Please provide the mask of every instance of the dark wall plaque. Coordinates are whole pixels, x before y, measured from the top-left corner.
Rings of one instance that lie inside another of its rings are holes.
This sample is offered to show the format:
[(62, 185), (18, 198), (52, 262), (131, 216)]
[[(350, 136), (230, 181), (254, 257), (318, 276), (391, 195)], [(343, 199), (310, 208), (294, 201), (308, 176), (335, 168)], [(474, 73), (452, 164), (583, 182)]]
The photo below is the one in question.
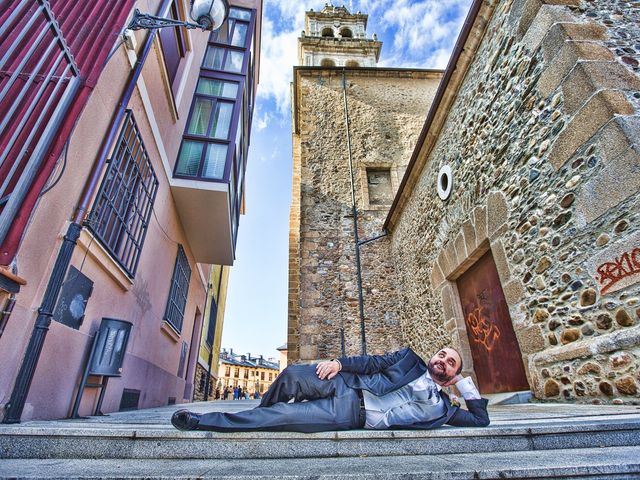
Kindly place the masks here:
[(70, 266), (67, 276), (63, 284), (59, 298), (54, 311), (53, 319), (77, 330), (83, 322), (86, 305), (93, 290), (93, 281), (73, 266)]

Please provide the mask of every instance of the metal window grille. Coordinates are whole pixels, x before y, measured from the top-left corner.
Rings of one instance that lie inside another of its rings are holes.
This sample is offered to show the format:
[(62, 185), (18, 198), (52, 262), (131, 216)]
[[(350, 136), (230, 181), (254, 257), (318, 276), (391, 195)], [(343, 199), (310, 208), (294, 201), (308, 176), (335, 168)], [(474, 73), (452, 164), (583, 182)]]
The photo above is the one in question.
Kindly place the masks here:
[(164, 318), (179, 332), (181, 331), (183, 322), (184, 314), (188, 292), (191, 270), (185, 253), (183, 247), (179, 245), (171, 283), (170, 291), (165, 313)]
[(89, 218), (88, 226), (98, 239), (125, 270), (129, 276), (134, 277), (147, 230), (159, 183), (132, 113), (128, 110), (112, 157)]

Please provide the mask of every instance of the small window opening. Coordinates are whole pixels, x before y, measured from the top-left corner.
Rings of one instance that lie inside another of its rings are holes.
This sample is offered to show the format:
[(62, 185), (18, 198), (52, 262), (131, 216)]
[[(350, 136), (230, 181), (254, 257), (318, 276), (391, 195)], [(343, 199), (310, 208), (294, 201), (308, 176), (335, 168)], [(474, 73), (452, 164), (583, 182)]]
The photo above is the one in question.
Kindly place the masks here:
[(352, 38), (353, 36), (351, 29), (345, 27), (340, 30), (340, 34), (342, 38)]
[(323, 59), (321, 62), (320, 66), (325, 67), (333, 67), (335, 66), (335, 62), (331, 59)]
[(369, 205), (390, 205), (393, 200), (393, 191), (391, 183), (391, 176), (389, 168), (383, 169), (379, 168), (371, 169), (367, 168), (367, 177), (369, 200)]
[(346, 67), (358, 67), (360, 66), (358, 62), (354, 60), (348, 60), (345, 64)]

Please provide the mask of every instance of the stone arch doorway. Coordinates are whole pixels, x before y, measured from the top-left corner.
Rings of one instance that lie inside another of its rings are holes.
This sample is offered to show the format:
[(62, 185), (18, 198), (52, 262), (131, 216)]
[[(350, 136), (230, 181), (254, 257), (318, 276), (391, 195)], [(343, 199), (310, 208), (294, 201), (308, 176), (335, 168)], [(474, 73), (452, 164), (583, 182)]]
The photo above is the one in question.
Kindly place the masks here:
[(482, 394), (490, 393), (529, 390), (531, 383), (528, 377), (527, 367), (528, 355), (544, 347), (544, 339), (535, 337), (532, 346), (531, 333), (523, 319), (513, 313), (515, 307), (523, 298), (524, 288), (520, 280), (512, 277), (501, 238), (507, 230), (508, 205), (503, 193), (495, 192), (487, 197), (486, 205), (479, 206), (471, 211), (459, 232), (441, 248), (431, 274), (431, 283), (436, 291), (440, 291), (446, 323), (455, 347), (460, 351), (463, 358), (466, 374), (474, 376)]
[(456, 283), (469, 345), (479, 389), (484, 393), (495, 393), (525, 390), (529, 389), (519, 347), (493, 256), (490, 249), (457, 279)]

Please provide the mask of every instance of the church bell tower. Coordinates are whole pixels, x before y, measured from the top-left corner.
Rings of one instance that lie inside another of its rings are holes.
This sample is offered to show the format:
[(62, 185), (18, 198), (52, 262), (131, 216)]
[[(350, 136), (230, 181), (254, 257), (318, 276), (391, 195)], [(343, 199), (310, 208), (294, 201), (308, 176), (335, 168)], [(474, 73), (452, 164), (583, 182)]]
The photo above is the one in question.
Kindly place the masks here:
[(305, 13), (305, 28), (298, 41), (298, 65), (308, 66), (339, 67), (376, 67), (378, 61), (382, 43), (378, 41), (375, 34), (371, 38), (367, 38), (366, 28), (368, 16), (359, 12), (352, 14), (343, 6), (337, 7), (327, 3), (321, 12), (316, 12), (312, 10)]

